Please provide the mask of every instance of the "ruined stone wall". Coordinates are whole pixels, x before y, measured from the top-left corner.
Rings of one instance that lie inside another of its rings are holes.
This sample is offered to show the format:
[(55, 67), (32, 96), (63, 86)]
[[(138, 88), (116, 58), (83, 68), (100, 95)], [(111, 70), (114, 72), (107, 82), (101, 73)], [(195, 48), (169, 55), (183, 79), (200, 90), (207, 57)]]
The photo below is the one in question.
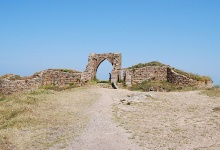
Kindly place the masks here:
[(2, 79), (0, 81), (0, 93), (5, 94), (11, 94), (17, 92), (26, 91), (24, 90), (34, 89), (40, 87), (42, 84), (42, 79), (38, 78), (35, 78), (31, 79), (20, 79), (16, 80)]
[(147, 80), (150, 81), (167, 81), (167, 66), (146, 66), (148, 67), (137, 68), (129, 69), (125, 69), (124, 74), (126, 85), (131, 86), (137, 83), (140, 83)]
[(72, 70), (53, 69), (49, 69), (41, 72), (37, 74), (34, 75), (36, 76), (40, 76), (38, 77), (42, 78), (42, 85), (52, 85), (59, 86), (71, 84), (72, 85), (80, 85), (81, 72), (76, 71)]
[[(83, 73), (74, 70), (60, 69), (50, 69), (46, 70), (36, 73), (32, 76), (28, 77), (21, 77), (17, 75), (7, 75), (3, 77), (0, 77), (0, 93), (7, 94), (38, 88), (45, 85), (64, 86), (73, 85), (80, 86), (88, 81), (92, 80), (96, 75), (97, 70), (99, 66), (104, 60), (108, 60), (112, 65), (113, 68), (111, 72), (111, 82), (114, 83), (121, 79), (121, 72), (122, 58), (120, 53), (110, 53), (100, 54), (90, 53), (88, 61), (88, 65)], [(124, 71), (124, 78), (125, 84), (129, 87), (138, 83), (145, 81), (167, 81), (178, 85), (189, 86), (196, 86), (201, 88), (204, 87), (213, 87), (212, 81), (196, 81), (189, 78), (183, 75), (181, 75), (175, 72), (168, 66), (148, 66), (140, 68), (127, 69), (123, 69)]]
[(51, 69), (50, 69), (49, 70), (45, 70), (34, 74), (33, 76), (27, 77), (21, 77), (17, 75), (10, 75), (1, 79), (0, 80), (0, 93), (6, 94), (10, 94), (23, 91), (35, 89), (45, 85), (51, 85), (58, 86), (73, 85), (80, 86), (81, 84), (80, 80), (81, 76), (81, 72), (79, 72), (72, 70)]
[(177, 73), (170, 68), (168, 68), (167, 71), (167, 81), (171, 83), (173, 83), (179, 85), (186, 85), (191, 86), (195, 85), (195, 81), (194, 80), (187, 77), (183, 75), (181, 75)]
[(200, 81), (194, 80), (189, 78), (184, 75), (179, 74), (175, 72), (175, 71), (170, 68), (168, 68), (167, 71), (167, 81), (171, 83), (173, 83), (177, 85), (190, 86), (194, 86), (198, 88), (209, 88), (213, 87), (213, 82), (211, 81)]
[(138, 83), (142, 83), (144, 81), (167, 81), (174, 84), (178, 85), (187, 86), (194, 86), (200, 88), (210, 88), (213, 86), (213, 82), (211, 81), (199, 81), (191, 79), (183, 75), (177, 73), (168, 66), (161, 66), (163, 67), (157, 66), (148, 66), (146, 67), (129, 69), (125, 69), (124, 74), (124, 76), (125, 84), (129, 87)]

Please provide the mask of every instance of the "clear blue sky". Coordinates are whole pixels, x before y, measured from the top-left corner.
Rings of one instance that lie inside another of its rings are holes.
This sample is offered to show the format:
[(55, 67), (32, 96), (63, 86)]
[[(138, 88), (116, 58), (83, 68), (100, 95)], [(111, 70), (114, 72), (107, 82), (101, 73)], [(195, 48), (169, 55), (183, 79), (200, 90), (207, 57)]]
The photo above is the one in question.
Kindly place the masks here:
[[(84, 71), (87, 64), (89, 53), (121, 52), (123, 59), (123, 68), (138, 64), (156, 60), (182, 70), (212, 77), (215, 84), (220, 84), (220, 0), (0, 0), (0, 75), (10, 73), (24, 75), (31, 75), (35, 72), (50, 68), (66, 68)], [(99, 77), (107, 76), (111, 69), (110, 63), (106, 62), (100, 65)]]

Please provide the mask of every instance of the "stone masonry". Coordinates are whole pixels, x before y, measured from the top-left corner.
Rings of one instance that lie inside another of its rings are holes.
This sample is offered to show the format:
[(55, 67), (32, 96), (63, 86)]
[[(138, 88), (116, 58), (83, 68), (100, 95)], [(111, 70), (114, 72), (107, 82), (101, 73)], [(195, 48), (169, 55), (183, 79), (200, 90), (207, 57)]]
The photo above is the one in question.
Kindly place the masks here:
[(125, 69), (124, 74), (125, 82), (127, 86), (131, 86), (135, 84), (140, 83), (147, 80), (150, 81), (167, 81), (167, 66), (161, 66), (163, 67), (157, 66), (146, 66), (148, 67), (137, 68), (129, 69)]
[(140, 68), (125, 69), (124, 74), (124, 76), (125, 84), (129, 87), (138, 83), (142, 83), (144, 81), (167, 81), (174, 84), (178, 85), (189, 86), (195, 86), (200, 88), (204, 87), (209, 88), (213, 86), (212, 81), (197, 81), (189, 78), (183, 75), (177, 73), (168, 66), (149, 66)]
[(96, 77), (96, 73), (99, 66), (103, 61), (107, 59), (112, 65), (113, 66), (113, 70), (111, 72), (111, 82), (112, 82), (116, 83), (120, 78), (121, 80), (121, 54), (119, 53), (111, 53), (99, 54), (91, 53), (89, 56), (88, 60), (88, 64), (85, 71), (82, 73), (81, 80), (84, 83), (93, 79)]
[[(99, 66), (104, 60), (108, 60), (112, 64), (113, 68), (111, 72), (111, 81), (115, 87), (117, 83), (121, 78), (121, 72), (122, 58), (120, 53), (108, 53), (100, 54), (90, 53), (88, 60), (88, 64), (84, 72), (74, 71), (76, 70), (58, 69), (50, 69), (39, 72), (29, 77), (21, 77), (17, 75), (5, 75), (0, 78), (0, 93), (5, 94), (11, 94), (17, 92), (34, 89), (47, 85), (62, 86), (66, 86), (71, 85), (80, 86), (93, 79), (96, 77), (97, 70)], [(165, 66), (149, 66), (140, 68), (124, 69), (124, 73), (123, 77), (125, 84), (129, 87), (138, 83), (145, 81), (167, 81), (179, 85), (187, 86), (208, 87), (213, 87), (212, 81), (196, 81), (185, 76), (177, 73), (168, 66), (164, 65)]]
[(189, 78), (184, 75), (179, 74), (177, 73), (169, 67), (167, 69), (167, 81), (171, 83), (173, 83), (177, 85), (190, 86), (195, 86), (199, 88), (209, 88), (213, 87), (213, 82), (211, 81), (197, 81)]
[(111, 82), (112, 82), (116, 83), (121, 77), (121, 54), (119, 53), (112, 53), (98, 54), (92, 53), (89, 55), (88, 64), (84, 73), (73, 70), (61, 69), (50, 69), (39, 72), (29, 77), (21, 77), (18, 75), (7, 75), (0, 77), (0, 93), (6, 94), (10, 94), (27, 90), (35, 89), (45, 85), (64, 86), (73, 85), (80, 86), (91, 80), (95, 78), (97, 70), (100, 64), (106, 59), (112, 64), (113, 68), (111, 72)]
[(80, 79), (81, 77), (81, 72), (80, 72), (73, 70), (69, 70), (63, 69), (65, 70), (59, 69), (49, 69), (36, 73), (29, 77), (21, 77), (17, 75), (6, 75), (0, 79), (0, 93), (6, 94), (10, 94), (23, 91), (35, 89), (45, 85), (64, 86), (72, 85), (79, 86), (81, 85)]

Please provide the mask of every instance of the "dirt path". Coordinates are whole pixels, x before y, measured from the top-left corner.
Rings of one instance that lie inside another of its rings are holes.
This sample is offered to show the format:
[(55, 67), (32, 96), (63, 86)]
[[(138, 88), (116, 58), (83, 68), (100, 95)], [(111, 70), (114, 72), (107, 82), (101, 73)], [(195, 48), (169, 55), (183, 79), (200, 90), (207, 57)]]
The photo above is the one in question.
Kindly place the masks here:
[(93, 88), (92, 90), (101, 94), (100, 98), (98, 99), (89, 111), (91, 118), (89, 125), (85, 128), (84, 132), (71, 143), (66, 149), (87, 150), (130, 150), (128, 149), (135, 150), (143, 149), (140, 147), (130, 139), (129, 138), (131, 135), (127, 133), (126, 134), (126, 130), (116, 124), (113, 120), (112, 115), (113, 115), (112, 110), (112, 104), (116, 102), (112, 99), (117, 98), (124, 96), (127, 92), (121, 92), (124, 90), (117, 90), (100, 88), (96, 89)]

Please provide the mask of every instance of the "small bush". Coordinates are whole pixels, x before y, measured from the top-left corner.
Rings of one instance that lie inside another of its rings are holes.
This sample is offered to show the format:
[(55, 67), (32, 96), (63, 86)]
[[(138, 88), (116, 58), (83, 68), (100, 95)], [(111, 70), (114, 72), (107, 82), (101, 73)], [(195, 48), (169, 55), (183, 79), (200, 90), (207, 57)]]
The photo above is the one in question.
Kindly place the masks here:
[(0, 96), (0, 101), (2, 101), (6, 100), (6, 97), (2, 96), (1, 98)]
[(75, 86), (75, 83), (71, 82), (67, 84), (71, 85), (69, 86)]
[(97, 81), (93, 80), (91, 80), (87, 82), (87, 84), (92, 85), (98, 84), (97, 83)]
[(62, 72), (71, 72), (71, 70), (65, 69), (61, 69)]
[(94, 85), (98, 83), (99, 82), (100, 82), (95, 76), (93, 79), (87, 82), (87, 84), (92, 85)]

